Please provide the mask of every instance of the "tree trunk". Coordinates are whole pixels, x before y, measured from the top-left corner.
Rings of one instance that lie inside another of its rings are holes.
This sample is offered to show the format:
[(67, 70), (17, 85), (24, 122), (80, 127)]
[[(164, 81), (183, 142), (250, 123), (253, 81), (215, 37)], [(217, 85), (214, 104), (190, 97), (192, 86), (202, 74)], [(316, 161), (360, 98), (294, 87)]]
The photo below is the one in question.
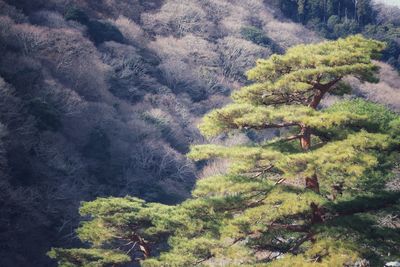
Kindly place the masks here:
[[(309, 105), (309, 107), (314, 108), (312, 109), (316, 109), (324, 96), (324, 95), (326, 91), (325, 89), (323, 90), (317, 90), (317, 91), (314, 96), (312, 100)], [(328, 88), (328, 85), (325, 86)]]
[(325, 214), (324, 213), (323, 209), (318, 206), (318, 205), (313, 202), (310, 205), (312, 211), (311, 224), (323, 223), (323, 218), (321, 217)]
[(151, 249), (149, 245), (145, 240), (145, 239), (140, 236), (134, 233), (130, 241), (137, 242), (138, 246), (139, 246), (139, 250), (143, 253), (143, 256), (145, 259), (150, 257), (151, 255)]
[(148, 244), (142, 237), (138, 236), (138, 239), (139, 247), (142, 252), (145, 259), (149, 258), (151, 255), (151, 250), (149, 245)]
[(151, 251), (149, 245), (145, 242), (141, 242), (139, 245), (140, 249), (142, 252), (145, 259), (149, 258), (151, 254)]
[(315, 174), (311, 177), (307, 177), (306, 180), (306, 188), (309, 189), (310, 189), (317, 193), (320, 193), (319, 184), (317, 176)]
[(343, 190), (344, 182), (339, 182), (335, 184), (332, 187), (332, 198), (334, 201), (337, 197), (337, 195), (342, 195)]
[(301, 134), (300, 141), (301, 147), (304, 151), (308, 151), (310, 149), (311, 143), (311, 129), (308, 127), (302, 127), (301, 130)]

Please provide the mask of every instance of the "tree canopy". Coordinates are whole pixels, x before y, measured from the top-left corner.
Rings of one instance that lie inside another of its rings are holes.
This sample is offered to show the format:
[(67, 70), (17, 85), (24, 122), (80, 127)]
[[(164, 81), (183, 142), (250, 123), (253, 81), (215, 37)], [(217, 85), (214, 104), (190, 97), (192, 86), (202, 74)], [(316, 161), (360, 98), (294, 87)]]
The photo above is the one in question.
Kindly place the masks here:
[(54, 249), (48, 254), (58, 260), (61, 266), (112, 266), (137, 260), (144, 266), (348, 266), (368, 261), (373, 266), (381, 266), (383, 261), (398, 258), (400, 249), (400, 234), (391, 223), (380, 223), (380, 219), (399, 211), (399, 192), (388, 190), (385, 186), (392, 177), (392, 170), (398, 162), (400, 117), (384, 107), (359, 99), (344, 101), (325, 109), (318, 108), (322, 99), (339, 88), (345, 77), (351, 75), (363, 81), (374, 81), (377, 69), (373, 61), (385, 47), (383, 43), (357, 36), (352, 36), (345, 39), (293, 47), (283, 55), (275, 55), (259, 61), (247, 74), (254, 83), (240, 89), (232, 95), (233, 103), (208, 113), (199, 127), (206, 138), (241, 131), (261, 132), (271, 128), (279, 129), (280, 135), (273, 140), (236, 146), (208, 144), (193, 146), (188, 156), (198, 161), (222, 158), (229, 159), (229, 168), (226, 174), (208, 177), (198, 181), (191, 198), (178, 205), (172, 206), (146, 202), (136, 198), (102, 198), (82, 204), (81, 214), (90, 218), (82, 223), (77, 232), (80, 239), (90, 244), (91, 248), (75, 250)]

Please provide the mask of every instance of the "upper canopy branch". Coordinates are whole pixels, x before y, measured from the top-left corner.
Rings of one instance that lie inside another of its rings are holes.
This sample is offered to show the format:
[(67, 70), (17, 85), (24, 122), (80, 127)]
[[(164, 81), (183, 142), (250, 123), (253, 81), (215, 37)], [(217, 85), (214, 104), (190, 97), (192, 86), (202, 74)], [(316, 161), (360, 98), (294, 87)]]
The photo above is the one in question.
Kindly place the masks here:
[(320, 78), (316, 78), (318, 79), (315, 81), (309, 82), (309, 84), (313, 85), (313, 88), (321, 91), (326, 92), (330, 90), (333, 86), (343, 78), (343, 76), (339, 76), (339, 77), (329, 82), (324, 84), (320, 83)]
[(255, 125), (245, 124), (241, 126), (245, 129), (251, 129), (260, 130), (272, 128), (282, 128), (295, 126), (299, 126), (301, 125), (297, 122), (286, 122), (282, 123), (267, 123), (263, 125)]
[(327, 92), (338, 82), (344, 77), (341, 76), (325, 84), (323, 84), (316, 82), (317, 83), (313, 84), (314, 88), (318, 90), (314, 95), (309, 105), (309, 107), (316, 109), (319, 104), (324, 96), (326, 92)]

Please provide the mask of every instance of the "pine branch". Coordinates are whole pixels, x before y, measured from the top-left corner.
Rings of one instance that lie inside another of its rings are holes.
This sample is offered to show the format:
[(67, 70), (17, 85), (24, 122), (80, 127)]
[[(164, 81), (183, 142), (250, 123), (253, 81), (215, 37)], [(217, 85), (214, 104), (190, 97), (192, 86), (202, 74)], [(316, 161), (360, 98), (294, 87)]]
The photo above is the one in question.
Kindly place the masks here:
[(252, 178), (256, 178), (263, 174), (264, 174), (274, 168), (274, 165), (271, 165), (267, 167), (260, 170), (253, 170), (258, 173), (253, 176), (252, 177)]
[(308, 233), (310, 229), (310, 226), (305, 225), (287, 224), (280, 224), (272, 223), (268, 228), (268, 230), (287, 230), (295, 232), (304, 232)]
[(323, 84), (320, 83), (320, 79), (317, 79), (317, 81), (305, 82), (313, 86), (313, 89), (319, 90), (323, 92), (325, 92), (329, 91), (332, 87), (333, 86), (343, 78), (342, 76), (339, 77), (327, 83)]
[(214, 256), (210, 254), (210, 255), (194, 263), (194, 266), (197, 266), (202, 263), (212, 258)]
[[(356, 199), (358, 203), (353, 204), (350, 209), (346, 210), (337, 211), (332, 217), (333, 218), (344, 216), (348, 216), (353, 215), (357, 213), (362, 213), (375, 211), (390, 207), (396, 205), (399, 201), (400, 197), (400, 193), (396, 192), (388, 195), (389, 196), (367, 197), (361, 197), (358, 199)], [(365, 205), (355, 205), (360, 203)]]
[(342, 76), (339, 77), (325, 84), (317, 83), (319, 82), (313, 82), (309, 83), (312, 84), (317, 91), (314, 95), (309, 105), (309, 107), (316, 109), (320, 102), (324, 96), (326, 92), (327, 92), (338, 82), (342, 79)]
[(296, 134), (298, 135), (287, 136), (289, 137), (280, 138), (276, 141), (278, 142), (283, 141), (290, 141), (302, 138), (305, 135), (301, 134)]
[(313, 239), (314, 235), (314, 233), (309, 233), (302, 238), (298, 240), (294, 246), (290, 248), (287, 252), (294, 253), (295, 253), (298, 248), (304, 243), (309, 240)]
[(295, 122), (287, 122), (285, 123), (273, 123), (265, 124), (261, 126), (247, 125), (246, 124), (242, 126), (243, 128), (248, 129), (252, 129), (259, 130), (273, 128), (282, 128), (296, 126), (300, 126), (300, 124)]
[(332, 81), (325, 84), (320, 84), (320, 87), (321, 89), (318, 88), (316, 89), (328, 91), (338, 82), (344, 77), (341, 76), (333, 80)]

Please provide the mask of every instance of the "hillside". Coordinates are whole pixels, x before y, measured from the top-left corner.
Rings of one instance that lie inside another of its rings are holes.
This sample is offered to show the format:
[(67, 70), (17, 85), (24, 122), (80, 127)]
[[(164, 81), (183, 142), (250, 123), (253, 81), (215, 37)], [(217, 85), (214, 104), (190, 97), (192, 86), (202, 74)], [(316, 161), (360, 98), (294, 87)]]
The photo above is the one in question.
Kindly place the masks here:
[(377, 2), (380, 2), (388, 5), (399, 6), (400, 8), (400, 3), (397, 2), (399, 1), (393, 0), (380, 0)]
[[(78, 207), (81, 201), (94, 199), (99, 196), (136, 196), (146, 200), (170, 204), (186, 199), (203, 166), (185, 158), (189, 145), (204, 141), (195, 125), (208, 110), (227, 104), (232, 91), (247, 83), (244, 72), (254, 65), (256, 59), (279, 53), (296, 44), (317, 42), (323, 39), (319, 34), (284, 17), (281, 11), (267, 1), (181, 0), (151, 1), (129, 0), (38, 0), (0, 0), (0, 201), (0, 266), (55, 266), (45, 254), (51, 246), (73, 246), (78, 244), (74, 231), (79, 221)], [(381, 84), (359, 84), (354, 81), (357, 93), (399, 110), (399, 78), (395, 70), (381, 62)], [(246, 142), (251, 137), (243, 135), (234, 137), (226, 136), (217, 142), (228, 144)], [(203, 172), (219, 171), (222, 166), (209, 166)]]

